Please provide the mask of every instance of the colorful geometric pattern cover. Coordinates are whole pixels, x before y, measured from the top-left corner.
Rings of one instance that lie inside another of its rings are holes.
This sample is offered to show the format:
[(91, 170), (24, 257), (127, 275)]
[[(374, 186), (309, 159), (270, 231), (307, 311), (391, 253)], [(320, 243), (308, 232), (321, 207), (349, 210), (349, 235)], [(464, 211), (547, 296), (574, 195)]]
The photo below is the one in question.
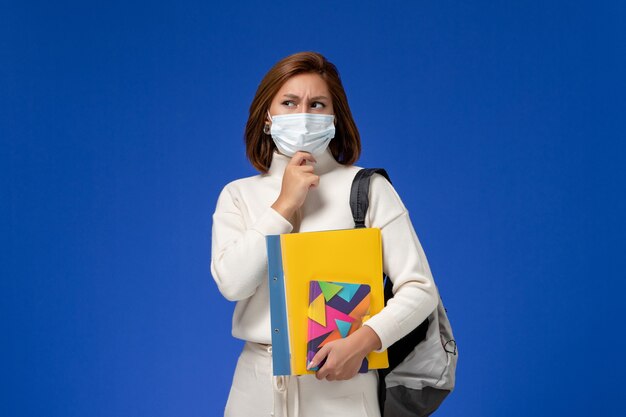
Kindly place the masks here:
[[(346, 337), (356, 331), (369, 316), (371, 290), (369, 285), (348, 283), (312, 280), (310, 283), (309, 294), (307, 353), (307, 370), (316, 371), (323, 365), (324, 361), (316, 367), (309, 368), (309, 364), (321, 347), (331, 341)], [(363, 373), (368, 372), (368, 361), (365, 357), (359, 371)]]

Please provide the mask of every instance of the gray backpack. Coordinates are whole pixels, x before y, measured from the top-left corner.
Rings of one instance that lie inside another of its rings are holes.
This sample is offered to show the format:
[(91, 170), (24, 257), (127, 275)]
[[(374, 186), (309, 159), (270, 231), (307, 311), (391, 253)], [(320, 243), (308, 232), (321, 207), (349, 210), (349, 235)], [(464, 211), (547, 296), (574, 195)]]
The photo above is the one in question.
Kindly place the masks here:
[[(455, 374), (458, 357), (457, 347), (447, 315), (440, 296), (438, 306), (424, 322), (411, 332), (388, 348), (389, 368), (378, 370), (379, 377), (378, 396), (382, 417), (419, 417), (431, 415), (455, 387)], [(369, 186), (371, 174), (378, 173), (391, 182), (385, 170), (380, 168), (361, 169), (353, 180), (350, 198), (350, 204), (356, 228), (365, 227), (365, 217), (369, 204)], [(392, 296), (392, 284), (388, 277), (384, 276), (385, 305)]]

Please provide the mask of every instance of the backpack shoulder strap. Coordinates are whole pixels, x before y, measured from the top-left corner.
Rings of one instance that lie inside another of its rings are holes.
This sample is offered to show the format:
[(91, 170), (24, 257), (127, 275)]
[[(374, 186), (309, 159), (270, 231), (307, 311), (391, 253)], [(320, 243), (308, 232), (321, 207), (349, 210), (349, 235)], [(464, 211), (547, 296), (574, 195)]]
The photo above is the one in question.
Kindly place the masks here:
[(357, 172), (352, 183), (350, 197), (350, 206), (355, 224), (355, 228), (361, 228), (365, 227), (365, 218), (367, 210), (369, 206), (369, 186), (371, 177), (374, 173), (378, 173), (387, 179), (391, 184), (391, 181), (385, 169), (379, 168), (364, 168)]

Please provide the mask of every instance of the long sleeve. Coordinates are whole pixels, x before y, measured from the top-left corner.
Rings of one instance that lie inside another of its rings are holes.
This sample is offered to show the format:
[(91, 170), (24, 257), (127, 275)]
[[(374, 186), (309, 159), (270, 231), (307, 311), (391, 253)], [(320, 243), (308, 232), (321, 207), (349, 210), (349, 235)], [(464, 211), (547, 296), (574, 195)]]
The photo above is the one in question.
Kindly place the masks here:
[(270, 206), (264, 209), (254, 223), (246, 227), (239, 200), (234, 197), (229, 189), (229, 183), (220, 193), (213, 216), (211, 262), (211, 273), (220, 291), (225, 298), (231, 301), (243, 300), (253, 295), (265, 276), (267, 268), (266, 242), (265, 235), (288, 233), (292, 231), (293, 225)]
[(368, 211), (369, 227), (377, 227), (381, 229), (383, 248), (383, 268), (386, 275), (392, 280), (394, 296), (390, 299), (384, 309), (364, 323), (372, 328), (382, 340), (381, 352), (415, 328), (428, 317), (437, 306), (438, 294), (425, 254), (410, 220), (408, 212), (394, 188), (381, 176), (377, 174), (371, 178), (370, 207)]

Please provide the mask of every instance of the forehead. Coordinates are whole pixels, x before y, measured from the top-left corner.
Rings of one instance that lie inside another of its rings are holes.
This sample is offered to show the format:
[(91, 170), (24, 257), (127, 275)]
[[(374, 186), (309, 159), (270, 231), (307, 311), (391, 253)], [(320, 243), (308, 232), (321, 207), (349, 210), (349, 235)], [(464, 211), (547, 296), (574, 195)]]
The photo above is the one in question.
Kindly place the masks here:
[(328, 97), (329, 93), (327, 84), (319, 74), (315, 73), (302, 73), (304, 74), (299, 74), (292, 77), (287, 80), (278, 91), (277, 96), (281, 96), (284, 94), (295, 94), (300, 97), (307, 96), (326, 95)]

